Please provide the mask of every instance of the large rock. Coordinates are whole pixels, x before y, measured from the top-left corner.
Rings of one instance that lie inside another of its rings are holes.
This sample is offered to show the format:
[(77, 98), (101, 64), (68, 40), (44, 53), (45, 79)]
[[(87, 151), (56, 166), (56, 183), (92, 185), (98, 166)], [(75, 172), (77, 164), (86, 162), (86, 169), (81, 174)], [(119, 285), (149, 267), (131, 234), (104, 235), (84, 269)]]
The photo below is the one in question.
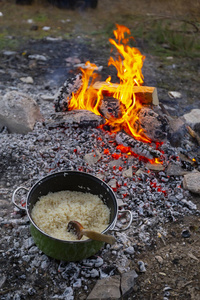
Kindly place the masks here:
[(95, 286), (88, 297), (87, 300), (100, 300), (98, 299), (105, 300), (116, 300), (121, 298), (120, 287), (120, 277), (119, 275), (115, 275), (115, 276), (105, 278), (97, 281), (96, 285)]
[(200, 109), (192, 109), (190, 112), (184, 115), (183, 116), (184, 120), (185, 118), (186, 123), (194, 125), (195, 124), (200, 122)]
[(200, 194), (200, 172), (191, 172), (191, 173), (184, 175), (183, 184), (184, 189), (186, 189), (194, 193)]
[(7, 93), (2, 97), (0, 99), (0, 126), (7, 126), (9, 133), (18, 133), (25, 134), (33, 130), (36, 121), (42, 121), (42, 116), (39, 107), (35, 101), (29, 96), (25, 94), (16, 91), (12, 91)]
[(125, 296), (132, 292), (134, 290), (135, 282), (136, 278), (138, 277), (137, 273), (133, 270), (129, 271), (131, 272), (123, 273), (122, 275), (121, 282), (121, 286), (122, 296)]

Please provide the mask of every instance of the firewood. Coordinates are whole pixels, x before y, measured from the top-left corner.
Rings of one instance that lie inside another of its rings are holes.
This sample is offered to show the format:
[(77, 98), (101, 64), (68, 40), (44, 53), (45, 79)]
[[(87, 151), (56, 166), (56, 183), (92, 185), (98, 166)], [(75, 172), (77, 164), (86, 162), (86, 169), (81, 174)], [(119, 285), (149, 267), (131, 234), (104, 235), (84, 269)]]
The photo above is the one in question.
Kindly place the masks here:
[(186, 126), (187, 129), (190, 135), (197, 140), (198, 144), (200, 145), (200, 137), (190, 126)]
[[(157, 94), (157, 90), (155, 87), (141, 86), (133, 86), (133, 92), (140, 100), (142, 104), (148, 104), (159, 105), (158, 95)], [(107, 86), (113, 89), (113, 93), (119, 86), (119, 84), (113, 83), (115, 84), (110, 84), (106, 82), (102, 82), (98, 81), (93, 85), (94, 88), (98, 90), (104, 85), (103, 91), (104, 91), (108, 90), (106, 88)]]

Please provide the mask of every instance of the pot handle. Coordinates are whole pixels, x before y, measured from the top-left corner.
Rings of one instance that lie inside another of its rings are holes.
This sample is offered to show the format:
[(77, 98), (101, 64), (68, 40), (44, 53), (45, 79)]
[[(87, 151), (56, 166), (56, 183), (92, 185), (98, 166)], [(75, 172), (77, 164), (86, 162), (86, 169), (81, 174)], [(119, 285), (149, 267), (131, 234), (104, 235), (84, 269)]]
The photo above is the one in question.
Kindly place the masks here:
[(12, 202), (18, 209), (22, 210), (26, 210), (26, 208), (17, 204), (15, 200), (15, 196), (18, 191), (22, 189), (26, 190), (27, 192), (28, 190), (26, 187), (20, 186), (13, 192), (12, 198)]
[(118, 214), (129, 214), (130, 218), (129, 222), (128, 222), (127, 226), (121, 229), (111, 229), (114, 231), (118, 231), (118, 232), (127, 230), (130, 226), (132, 222), (133, 218), (132, 214), (130, 210), (124, 210), (122, 211), (118, 211)]

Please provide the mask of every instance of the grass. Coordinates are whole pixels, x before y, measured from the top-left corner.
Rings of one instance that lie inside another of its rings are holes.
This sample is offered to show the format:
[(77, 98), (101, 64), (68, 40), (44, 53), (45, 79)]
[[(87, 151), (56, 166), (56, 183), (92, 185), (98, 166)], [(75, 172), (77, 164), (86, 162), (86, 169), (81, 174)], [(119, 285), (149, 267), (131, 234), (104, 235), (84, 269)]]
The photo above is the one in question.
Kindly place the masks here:
[[(78, 11), (62, 10), (52, 6), (46, 2), (41, 0), (36, 0), (32, 6), (17, 6), (10, 0), (2, 0), (0, 3), (0, 11), (4, 13), (0, 20), (1, 22), (0, 49), (10, 49), (18, 46), (17, 39), (41, 39), (48, 35), (55, 37), (60, 36), (67, 39), (80, 37), (92, 40), (92, 43), (98, 47), (108, 44), (108, 38), (113, 36), (113, 32), (116, 23), (125, 25), (131, 29), (131, 32), (135, 39), (140, 41), (140, 44), (145, 46), (145, 50), (151, 54), (161, 56), (166, 56), (170, 55), (174, 56), (193, 57), (197, 57), (200, 47), (200, 39), (199, 35), (200, 25), (200, 5), (199, 1), (193, 0), (193, 1), (171, 0), (166, 1), (162, 0), (146, 1), (142, 0), (138, 1), (126, 0), (99, 0), (99, 4), (98, 9), (94, 10), (90, 9), (86, 11)], [(34, 24), (38, 26), (38, 30), (31, 30), (32, 25), (27, 22), (31, 18)], [(45, 26), (49, 26), (51, 30), (45, 31), (41, 29)], [(14, 39), (6, 38), (13, 35)]]
[(14, 37), (10, 37), (5, 33), (7, 32), (2, 32), (4, 33), (0, 33), (0, 50), (4, 50), (5, 49), (9, 50), (13, 50), (13, 51), (19, 48), (19, 47), (21, 43), (22, 42), (18, 39), (12, 38)]
[[(146, 38), (148, 40), (151, 47), (156, 54), (163, 53), (174, 55), (183, 56), (194, 57), (199, 55), (200, 44), (199, 33), (193, 29), (197, 28), (188, 23), (184, 21), (170, 20), (159, 20), (154, 22), (151, 27), (151, 31), (147, 33)], [(193, 25), (197, 26), (196, 24)]]

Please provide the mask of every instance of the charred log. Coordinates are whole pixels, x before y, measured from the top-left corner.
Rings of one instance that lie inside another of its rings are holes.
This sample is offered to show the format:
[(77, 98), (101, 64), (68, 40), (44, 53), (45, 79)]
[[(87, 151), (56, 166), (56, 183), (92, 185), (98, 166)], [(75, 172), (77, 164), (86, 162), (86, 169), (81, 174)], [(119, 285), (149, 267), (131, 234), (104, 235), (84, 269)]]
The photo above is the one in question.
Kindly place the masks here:
[(54, 103), (56, 112), (63, 112), (68, 111), (68, 109), (69, 103), (73, 93), (75, 94), (78, 91), (82, 84), (82, 78), (81, 74), (77, 74), (76, 77), (68, 79), (60, 89), (55, 97)]
[(150, 138), (153, 141), (166, 141), (169, 130), (169, 123), (166, 117), (161, 115), (157, 113), (153, 110), (149, 108), (145, 107), (140, 110), (140, 111), (138, 115), (138, 120), (135, 125), (136, 126), (138, 127), (136, 131), (140, 131), (142, 129), (146, 136)]
[(109, 120), (121, 118), (122, 117), (122, 113), (120, 101), (118, 99), (111, 97), (104, 97), (100, 106), (99, 109), (100, 114), (105, 118)]

